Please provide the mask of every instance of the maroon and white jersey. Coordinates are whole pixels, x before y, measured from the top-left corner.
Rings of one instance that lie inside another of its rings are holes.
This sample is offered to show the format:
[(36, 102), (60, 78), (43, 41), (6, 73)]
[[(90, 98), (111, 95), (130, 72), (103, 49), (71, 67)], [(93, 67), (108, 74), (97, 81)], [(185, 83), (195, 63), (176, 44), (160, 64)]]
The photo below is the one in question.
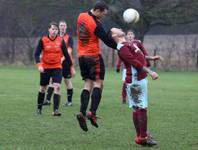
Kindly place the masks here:
[(126, 74), (126, 83), (131, 83), (132, 81), (132, 67), (134, 67), (137, 71), (138, 72), (137, 79), (138, 80), (144, 79), (147, 75), (147, 73), (143, 71), (143, 67), (146, 66), (147, 66), (147, 64), (146, 60), (145, 55), (135, 42), (123, 42), (124, 46), (118, 51), (118, 55), (125, 65), (127, 71)]
[[(144, 56), (148, 56), (149, 55), (147, 49), (145, 48), (140, 40), (136, 40), (136, 39), (131, 42), (135, 44), (136, 44), (139, 49), (143, 52)], [(151, 66), (149, 60), (146, 60), (147, 64), (146, 66), (149, 67)]]

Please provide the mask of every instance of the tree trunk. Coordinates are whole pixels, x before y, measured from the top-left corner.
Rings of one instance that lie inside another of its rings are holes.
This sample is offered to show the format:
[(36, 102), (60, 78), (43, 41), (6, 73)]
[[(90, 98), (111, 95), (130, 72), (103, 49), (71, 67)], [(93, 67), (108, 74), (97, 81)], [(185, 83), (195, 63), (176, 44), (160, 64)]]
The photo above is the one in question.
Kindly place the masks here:
[(112, 50), (112, 68), (114, 68), (115, 64), (115, 52), (116, 51)]
[(12, 65), (15, 61), (15, 52), (16, 54), (15, 47), (15, 43), (16, 39), (14, 38), (15, 37), (11, 38), (11, 49), (10, 58), (10, 62)]

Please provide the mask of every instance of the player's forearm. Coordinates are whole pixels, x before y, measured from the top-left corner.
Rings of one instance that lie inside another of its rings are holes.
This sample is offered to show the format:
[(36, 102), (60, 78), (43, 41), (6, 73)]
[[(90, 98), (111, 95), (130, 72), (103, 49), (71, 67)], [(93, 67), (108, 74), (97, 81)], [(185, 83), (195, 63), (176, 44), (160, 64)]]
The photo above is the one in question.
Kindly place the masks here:
[(68, 47), (68, 52), (73, 66), (75, 66), (75, 63), (72, 55), (72, 51), (73, 51), (71, 47)]
[(147, 74), (152, 74), (153, 71), (146, 67), (143, 67), (142, 69), (143, 71), (149, 73)]
[(153, 56), (146, 56), (144, 57), (148, 60), (155, 60), (153, 61), (158, 60), (163, 60), (163, 58), (161, 56), (157, 55)]
[(42, 51), (42, 41), (40, 40), (38, 45), (34, 53), (34, 57), (36, 64), (40, 63), (40, 55)]
[(102, 25), (98, 24), (96, 28), (94, 34), (95, 32), (95, 35), (99, 37), (106, 45), (114, 49), (118, 48), (117, 47), (117, 44), (114, 40), (110, 39), (109, 39), (107, 34), (103, 28)]
[(144, 57), (148, 60), (155, 60), (153, 56), (146, 56)]
[(35, 62), (36, 64), (40, 63), (40, 53), (39, 52), (35, 52), (34, 56)]
[(72, 62), (68, 52), (68, 50), (64, 41), (63, 40), (62, 45), (61, 49), (62, 47), (62, 52), (65, 58), (65, 59), (69, 66), (72, 66)]
[(118, 56), (117, 61), (116, 68), (119, 69), (120, 69), (122, 62), (122, 61)]
[(154, 80), (158, 79), (158, 74), (155, 72), (146, 67), (143, 67), (143, 71), (147, 72), (152, 78)]

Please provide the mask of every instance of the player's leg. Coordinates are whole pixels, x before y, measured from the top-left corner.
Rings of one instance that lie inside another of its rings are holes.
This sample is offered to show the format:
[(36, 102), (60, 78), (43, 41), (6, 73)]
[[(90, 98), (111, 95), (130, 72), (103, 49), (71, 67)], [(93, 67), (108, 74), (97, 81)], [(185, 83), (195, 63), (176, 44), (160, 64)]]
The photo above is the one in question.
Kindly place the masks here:
[(134, 84), (131, 89), (132, 97), (136, 107), (136, 118), (138, 122), (139, 134), (138, 139), (137, 137), (135, 141), (138, 145), (139, 144), (147, 146), (152, 146), (157, 144), (157, 142), (153, 140), (149, 135), (148, 137), (147, 126), (147, 114), (148, 102), (147, 85), (147, 79), (143, 79), (139, 81), (137, 81), (137, 84)]
[(132, 84), (128, 84), (125, 86), (127, 86), (126, 90), (128, 99), (129, 107), (130, 108), (132, 109), (132, 113), (131, 115), (132, 119), (136, 132), (136, 137), (139, 137), (140, 135), (140, 131), (138, 117), (138, 111), (137, 107), (138, 108), (136, 104), (133, 100), (132, 94), (131, 92)]
[(41, 114), (42, 112), (42, 108), (45, 97), (45, 93), (47, 86), (49, 83), (50, 78), (50, 74), (49, 70), (45, 69), (44, 73), (40, 73), (40, 86), (37, 98), (37, 114)]
[(102, 94), (102, 89), (101, 87), (103, 83), (103, 80), (96, 80), (94, 83), (94, 85), (91, 96), (91, 103), (90, 110), (87, 114), (87, 118), (91, 121), (91, 124), (97, 128), (99, 127), (97, 123), (97, 118), (96, 116), (97, 110), (99, 106), (101, 100)]
[(65, 102), (64, 106), (72, 106), (72, 102), (73, 92), (73, 87), (71, 78), (69, 79), (64, 78), (65, 86), (66, 84), (67, 94), (67, 100)]
[(88, 119), (90, 120), (92, 125), (96, 127), (98, 127), (96, 114), (101, 100), (102, 94), (102, 92), (103, 82), (105, 74), (105, 69), (104, 62), (101, 56), (98, 56), (100, 57), (96, 59), (96, 63), (94, 69), (92, 70), (94, 70), (92, 74), (92, 79), (95, 80), (94, 82), (91, 98), (91, 104), (90, 111), (87, 115)]
[(126, 85), (125, 80), (122, 85), (122, 103), (125, 104), (126, 104)]
[(83, 80), (85, 81), (83, 90), (81, 91), (80, 102), (80, 112), (76, 115), (78, 116), (76, 116), (80, 126), (83, 131), (88, 131), (87, 125), (86, 122), (86, 114), (87, 108), (89, 103), (90, 93), (91, 90), (93, 85), (93, 82), (90, 78), (89, 80), (90, 70), (91, 66), (94, 64), (94, 60), (91, 58), (90, 58), (83, 57), (79, 58), (79, 63), (81, 75)]
[(76, 116), (80, 126), (83, 131), (88, 131), (87, 125), (86, 122), (86, 113), (89, 102), (91, 88), (92, 88), (93, 81), (92, 81), (88, 79), (86, 79), (85, 82), (84, 87), (81, 93), (80, 100), (81, 104), (80, 102), (80, 112), (76, 115), (78, 116)]
[(125, 104), (126, 102), (127, 93), (126, 92), (126, 84), (125, 80), (126, 76), (126, 69), (123, 69), (122, 76), (122, 82), (123, 80), (122, 89), (122, 103)]
[(48, 86), (46, 98), (43, 104), (44, 105), (50, 105), (51, 103), (51, 98), (54, 91), (53, 82), (52, 84), (52, 79), (50, 79), (50, 82)]
[(71, 76), (71, 72), (70, 70), (71, 70), (69, 65), (65, 62), (67, 60), (64, 60), (62, 64), (62, 75), (64, 79), (65, 84), (67, 93), (67, 98), (65, 102), (64, 106), (72, 106), (73, 88), (72, 81), (71, 79), (73, 77)]
[(59, 112), (58, 111), (60, 103), (60, 97), (61, 99), (60, 92), (60, 87), (62, 79), (62, 70), (60, 69), (53, 69), (52, 76), (53, 85), (54, 89), (54, 93), (53, 100), (54, 104), (53, 111), (52, 115), (57, 116), (61, 116), (61, 113)]

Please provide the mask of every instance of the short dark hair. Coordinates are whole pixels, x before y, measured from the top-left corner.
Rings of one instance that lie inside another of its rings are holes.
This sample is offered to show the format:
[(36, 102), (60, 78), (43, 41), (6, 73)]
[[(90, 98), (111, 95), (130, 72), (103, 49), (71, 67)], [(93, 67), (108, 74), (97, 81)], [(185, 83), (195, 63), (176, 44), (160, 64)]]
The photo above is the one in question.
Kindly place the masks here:
[(98, 1), (94, 4), (93, 8), (94, 12), (97, 8), (98, 9), (101, 11), (104, 11), (105, 9), (108, 10), (108, 5), (103, 1)]
[(60, 19), (59, 24), (61, 23), (65, 23), (67, 25), (66, 21), (65, 20), (61, 20)]
[(128, 29), (126, 32), (126, 34), (130, 32), (133, 32), (131, 33), (135, 34), (135, 31), (132, 29)]
[(53, 21), (49, 23), (48, 28), (49, 30), (53, 24), (55, 26), (58, 28), (58, 24), (54, 21)]

